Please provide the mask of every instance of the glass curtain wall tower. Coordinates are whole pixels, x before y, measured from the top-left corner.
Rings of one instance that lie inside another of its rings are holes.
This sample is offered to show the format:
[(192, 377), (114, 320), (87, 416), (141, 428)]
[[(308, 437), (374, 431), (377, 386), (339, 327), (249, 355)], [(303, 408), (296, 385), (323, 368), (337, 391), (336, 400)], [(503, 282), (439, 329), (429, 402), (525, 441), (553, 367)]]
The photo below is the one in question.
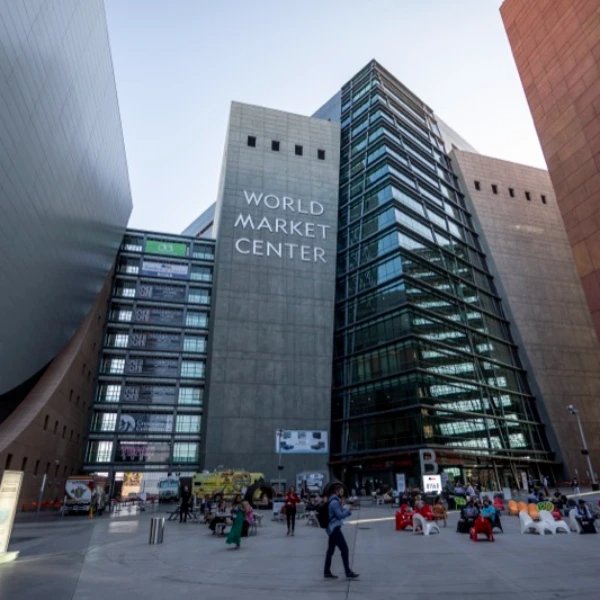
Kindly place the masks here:
[(461, 194), (433, 112), (374, 60), (343, 87), (337, 103), (334, 98), (322, 110), (340, 110), (342, 127), (337, 282), (337, 292), (331, 463), (334, 473), (353, 486), (393, 484), (394, 472), (403, 472), (418, 485), (420, 449), (433, 449), (441, 470), (458, 479), (474, 478), (495, 486), (518, 485), (522, 472), (547, 473), (555, 464), (495, 287)]

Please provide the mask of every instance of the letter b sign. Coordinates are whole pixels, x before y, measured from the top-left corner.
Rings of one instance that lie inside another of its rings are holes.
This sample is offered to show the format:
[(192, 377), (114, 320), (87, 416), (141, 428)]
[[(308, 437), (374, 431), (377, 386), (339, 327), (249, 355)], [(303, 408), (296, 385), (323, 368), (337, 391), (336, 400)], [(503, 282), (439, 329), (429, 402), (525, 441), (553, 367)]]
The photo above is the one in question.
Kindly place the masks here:
[(430, 449), (419, 449), (420, 461), (421, 473), (423, 476), (437, 474), (439, 469), (436, 459), (436, 454), (434, 450)]

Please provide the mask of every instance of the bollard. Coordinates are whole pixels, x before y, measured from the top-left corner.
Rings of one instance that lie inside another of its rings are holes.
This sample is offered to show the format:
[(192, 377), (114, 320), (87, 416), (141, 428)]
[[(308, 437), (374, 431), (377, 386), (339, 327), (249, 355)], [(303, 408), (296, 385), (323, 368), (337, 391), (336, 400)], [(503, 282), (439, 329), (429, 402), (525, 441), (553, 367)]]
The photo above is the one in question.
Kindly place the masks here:
[(163, 539), (165, 524), (165, 518), (164, 517), (160, 518), (151, 518), (150, 529), (149, 543), (150, 545), (163, 543)]

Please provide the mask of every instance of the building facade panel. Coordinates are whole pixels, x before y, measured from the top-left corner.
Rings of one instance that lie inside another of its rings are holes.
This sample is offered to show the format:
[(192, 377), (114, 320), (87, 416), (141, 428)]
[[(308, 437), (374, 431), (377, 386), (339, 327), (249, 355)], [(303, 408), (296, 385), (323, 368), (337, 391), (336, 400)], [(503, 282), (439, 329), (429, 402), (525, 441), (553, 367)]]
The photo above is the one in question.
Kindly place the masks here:
[(596, 433), (600, 427), (600, 406), (597, 401), (600, 391), (600, 350), (550, 179), (546, 171), (466, 152), (454, 151), (451, 156), (469, 207), (483, 234), (482, 241), (486, 248), (497, 287), (501, 290), (511, 323), (513, 334), (517, 342), (542, 414), (548, 426), (550, 438), (568, 477), (589, 478), (575, 419), (565, 408), (571, 403), (579, 409), (591, 451), (593, 464), (600, 464), (600, 450)]
[(557, 199), (597, 334), (600, 335), (600, 263), (598, 250), (600, 243), (600, 123), (598, 117), (600, 90), (600, 51), (598, 47), (600, 32), (600, 22), (597, 0), (583, 0), (579, 2), (552, 2), (548, 0), (506, 0), (501, 7), (502, 17), (556, 194)]
[(70, 340), (94, 304), (113, 263), (132, 208), (127, 167), (103, 1), (45, 0), (38, 2), (3, 2), (0, 6), (0, 280), (3, 292), (0, 298), (0, 398), (40, 372)]
[[(203, 467), (243, 467), (277, 477), (276, 430), (329, 430), (337, 217), (337, 189), (339, 174), (339, 124), (238, 103), (232, 104), (219, 197), (216, 210), (216, 260), (214, 312), (211, 330), (207, 415)], [(327, 467), (327, 454), (285, 455), (285, 476), (290, 482), (298, 471)]]

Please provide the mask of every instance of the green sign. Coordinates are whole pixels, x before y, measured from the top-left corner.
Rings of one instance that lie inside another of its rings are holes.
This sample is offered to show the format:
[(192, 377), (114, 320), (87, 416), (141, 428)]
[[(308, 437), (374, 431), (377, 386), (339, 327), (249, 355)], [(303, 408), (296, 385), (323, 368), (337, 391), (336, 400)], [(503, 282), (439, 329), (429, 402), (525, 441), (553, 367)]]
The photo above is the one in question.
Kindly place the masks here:
[(174, 256), (187, 256), (187, 245), (183, 243), (151, 240), (147, 240), (145, 244), (145, 252), (162, 254)]

